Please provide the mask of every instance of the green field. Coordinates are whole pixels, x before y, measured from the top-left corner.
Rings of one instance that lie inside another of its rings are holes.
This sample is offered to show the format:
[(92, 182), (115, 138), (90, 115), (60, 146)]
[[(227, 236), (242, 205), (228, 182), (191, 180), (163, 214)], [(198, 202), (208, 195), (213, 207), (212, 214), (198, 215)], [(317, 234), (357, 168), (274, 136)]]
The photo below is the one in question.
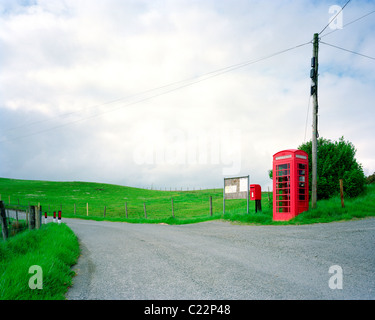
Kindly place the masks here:
[[(80, 182), (62, 182), (19, 180), (0, 178), (0, 196), (6, 205), (15, 205), (19, 203), (24, 206), (41, 204), (43, 212), (47, 211), (50, 217), (54, 211), (62, 210), (62, 217), (98, 218), (104, 218), (104, 211), (106, 219), (115, 221), (122, 220), (132, 222), (153, 222), (184, 223), (195, 222), (210, 219), (216, 219), (222, 217), (223, 207), (222, 189), (217, 189), (193, 191), (165, 191), (149, 190), (108, 184)], [(226, 209), (227, 213), (246, 213), (246, 200), (232, 200), (227, 202)], [(210, 195), (212, 199), (213, 215), (211, 218), (209, 203)], [(145, 219), (144, 204), (146, 205), (147, 220)], [(128, 217), (126, 220), (125, 202), (127, 206)], [(172, 197), (174, 212), (174, 219), (172, 213)], [(87, 214), (87, 204), (88, 206), (88, 217)]]
[[(49, 218), (54, 211), (62, 210), (62, 216), (90, 219), (134, 222), (139, 223), (162, 223), (175, 224), (199, 222), (214, 219), (224, 219), (246, 223), (269, 224), (298, 224), (334, 221), (371, 216), (375, 216), (375, 185), (368, 185), (364, 194), (354, 199), (345, 199), (345, 208), (341, 208), (341, 203), (339, 197), (318, 202), (318, 209), (310, 210), (287, 222), (272, 222), (272, 194), (269, 195), (271, 202), (268, 201), (268, 192), (262, 193), (262, 212), (255, 213), (255, 202), (250, 200), (250, 213), (246, 214), (246, 200), (226, 200), (226, 212), (223, 217), (223, 189), (188, 191), (164, 191), (150, 190), (100, 183), (76, 182), (60, 182), (25, 180), (20, 180), (0, 178), (0, 191), (1, 199), (7, 206), (18, 205), (24, 206), (41, 204), (43, 212), (47, 211)], [(209, 200), (212, 196), (213, 216), (210, 215)], [(174, 218), (172, 214), (172, 197), (174, 208)], [(126, 219), (125, 202), (127, 206), (128, 216)], [(146, 206), (147, 220), (144, 211), (144, 203)]]

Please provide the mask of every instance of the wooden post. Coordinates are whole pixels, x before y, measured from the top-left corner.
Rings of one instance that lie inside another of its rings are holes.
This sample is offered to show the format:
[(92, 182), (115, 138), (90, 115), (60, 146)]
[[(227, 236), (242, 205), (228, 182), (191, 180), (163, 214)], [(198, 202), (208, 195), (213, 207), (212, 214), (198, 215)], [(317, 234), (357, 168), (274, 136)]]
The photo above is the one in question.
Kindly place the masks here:
[(29, 228), (30, 230), (35, 229), (35, 206), (30, 206), (29, 223)]
[(30, 203), (29, 203), (27, 208), (26, 211), (26, 222), (29, 227), (29, 217), (30, 207)]
[(211, 218), (213, 214), (212, 201), (212, 196), (210, 196), (209, 199), (210, 213)]
[(340, 179), (340, 192), (341, 202), (342, 208), (345, 208), (344, 201), (343, 185), (343, 179)]
[(125, 209), (126, 219), (128, 219), (128, 213), (127, 202), (125, 202)]
[(145, 219), (147, 219), (146, 205), (145, 201), (144, 203), (144, 209)]
[(104, 219), (106, 215), (106, 206), (104, 206)]
[(40, 223), (39, 221), (40, 227), (42, 224), (42, 215), (43, 217), (42, 207), (43, 206), (39, 205), (39, 217), (40, 221), (39, 219)]
[(89, 205), (87, 202), (86, 208), (87, 212), (87, 216), (89, 216)]
[(76, 215), (76, 204), (74, 204), (74, 215)]
[(261, 200), (255, 200), (255, 212), (257, 213), (258, 211), (262, 211), (261, 202)]
[(174, 213), (174, 205), (173, 196), (171, 199), (172, 213), (173, 218), (175, 218)]
[(20, 205), (20, 203), (19, 199), (17, 199), (18, 205), (16, 209), (16, 220), (18, 223), (18, 209)]
[(40, 229), (41, 215), (40, 209), (40, 205), (39, 202), (37, 207), (36, 205), (35, 218), (35, 227), (36, 229)]
[(2, 229), (2, 235), (4, 240), (6, 240), (8, 237), (8, 228), (7, 224), (6, 217), (5, 207), (3, 201), (0, 201), (0, 222)]

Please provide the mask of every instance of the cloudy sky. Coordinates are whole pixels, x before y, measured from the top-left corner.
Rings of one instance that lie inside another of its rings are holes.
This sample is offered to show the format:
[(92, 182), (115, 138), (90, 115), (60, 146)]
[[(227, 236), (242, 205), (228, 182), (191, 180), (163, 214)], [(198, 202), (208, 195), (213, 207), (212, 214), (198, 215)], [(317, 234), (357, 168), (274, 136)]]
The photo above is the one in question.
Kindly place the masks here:
[[(344, 6), (347, 1), (334, 1), (177, 0), (0, 0), (0, 177), (24, 179), (103, 182), (139, 187), (168, 188), (195, 188), (222, 187), (224, 177), (250, 175), (251, 183), (261, 183), (263, 190), (272, 185), (267, 172), (272, 166), (272, 155), (280, 150), (295, 148), (311, 138), (310, 64), (313, 34), (321, 32), (335, 14), (333, 5)], [(358, 158), (367, 176), (375, 171), (375, 137), (374, 116), (375, 86), (375, 60), (326, 45), (333, 45), (375, 58), (375, 1), (352, 0), (337, 18), (321, 34), (319, 57), (319, 135), (335, 141), (342, 136), (356, 145)]]

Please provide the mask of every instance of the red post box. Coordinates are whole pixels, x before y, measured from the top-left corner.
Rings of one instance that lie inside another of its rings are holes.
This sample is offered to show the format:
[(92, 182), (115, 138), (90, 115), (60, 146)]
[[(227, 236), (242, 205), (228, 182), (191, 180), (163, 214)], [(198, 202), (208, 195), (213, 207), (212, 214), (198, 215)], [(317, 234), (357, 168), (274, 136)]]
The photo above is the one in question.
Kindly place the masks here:
[(261, 191), (261, 186), (257, 184), (254, 184), (250, 185), (250, 200), (255, 200), (255, 212), (262, 211), (261, 204), (261, 196), (262, 198)]
[(254, 184), (250, 185), (250, 200), (261, 200), (261, 186), (257, 184)]
[(284, 221), (289, 220), (301, 213), (309, 209), (308, 168), (308, 154), (301, 150), (291, 149), (278, 152), (273, 157), (273, 220), (278, 221)]

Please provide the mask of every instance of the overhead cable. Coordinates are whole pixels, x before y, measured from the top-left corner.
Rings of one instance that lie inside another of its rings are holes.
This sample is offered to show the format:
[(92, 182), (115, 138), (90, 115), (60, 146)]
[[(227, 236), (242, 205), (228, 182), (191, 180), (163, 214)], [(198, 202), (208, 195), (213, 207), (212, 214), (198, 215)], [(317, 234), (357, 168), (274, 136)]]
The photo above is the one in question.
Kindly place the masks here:
[(375, 57), (368, 56), (360, 53), (349, 50), (338, 46), (334, 45), (321, 41), (320, 42), (320, 43), (336, 48), (347, 52), (361, 56), (372, 60), (375, 60)]
[(344, 9), (349, 3), (352, 0), (348, 0), (344, 6), (339, 11), (329, 22), (319, 33), (319, 35), (323, 33), (326, 29), (336, 18)]
[[(310, 41), (274, 53), (260, 58), (243, 62), (209, 72), (198, 77), (192, 78), (191, 79), (174, 82), (170, 84), (144, 91), (140, 94), (133, 95), (138, 96), (142, 94), (147, 93), (174, 86), (172, 89), (165, 90), (129, 103), (123, 104), (117, 107), (88, 116), (51, 127), (13, 138), (6, 138), (0, 141), (0, 142), (11, 141), (32, 136), (66, 126), (90, 119), (111, 112), (143, 102), (161, 96), (165, 95), (170, 93), (196, 84), (235, 70), (266, 60), (279, 55), (304, 46), (311, 43)], [(127, 98), (121, 98), (112, 101), (96, 105), (96, 107), (121, 101)], [(69, 115), (75, 113), (70, 111)], [(62, 116), (68, 115), (66, 114)]]

